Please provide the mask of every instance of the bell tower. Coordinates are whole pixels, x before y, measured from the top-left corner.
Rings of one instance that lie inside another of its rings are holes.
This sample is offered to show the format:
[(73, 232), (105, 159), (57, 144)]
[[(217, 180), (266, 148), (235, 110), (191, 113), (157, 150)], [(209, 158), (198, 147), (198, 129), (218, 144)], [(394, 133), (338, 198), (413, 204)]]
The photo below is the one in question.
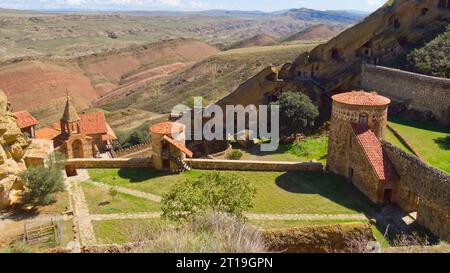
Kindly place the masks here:
[(71, 98), (67, 95), (66, 102), (66, 103), (63, 115), (60, 120), (61, 132), (63, 135), (67, 135), (69, 136), (73, 134), (77, 134), (82, 133), (81, 131), (82, 129), (80, 123), (81, 119), (77, 113), (77, 111), (75, 107), (72, 102)]

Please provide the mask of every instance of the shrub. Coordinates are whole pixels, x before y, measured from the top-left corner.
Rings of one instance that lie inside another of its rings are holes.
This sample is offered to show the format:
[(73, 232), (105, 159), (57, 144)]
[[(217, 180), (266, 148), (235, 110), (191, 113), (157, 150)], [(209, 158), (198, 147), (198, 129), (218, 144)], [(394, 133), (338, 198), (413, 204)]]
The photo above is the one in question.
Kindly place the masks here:
[(228, 156), (227, 158), (231, 160), (240, 160), (242, 158), (243, 154), (241, 151), (237, 150), (233, 150)]
[(188, 223), (180, 227), (167, 226), (156, 228), (151, 225), (147, 227), (134, 229), (131, 233), (134, 242), (144, 242), (129, 252), (140, 253), (261, 253), (267, 251), (262, 233), (259, 229), (244, 222), (242, 220), (223, 213), (210, 213), (196, 216)]
[(114, 143), (114, 147), (116, 150), (129, 148), (133, 146), (149, 142), (152, 139), (148, 130), (148, 126), (141, 126), (129, 132), (126, 132), (120, 131), (116, 133), (117, 137), (117, 139)]
[(232, 173), (208, 172), (195, 179), (189, 179), (184, 182), (174, 186), (168, 193), (163, 196), (162, 207), (163, 217), (170, 220), (177, 221), (186, 220), (206, 211), (221, 212), (230, 214), (237, 217), (243, 218), (243, 212), (253, 207), (253, 201), (256, 191), (248, 182), (245, 178)]
[(447, 31), (440, 35), (430, 42), (423, 47), (415, 50), (411, 52), (408, 56), (408, 61), (414, 68), (417, 72), (439, 77), (443, 77), (450, 78), (450, 27), (448, 27)]
[(319, 116), (318, 107), (312, 103), (309, 97), (301, 93), (295, 92), (285, 92), (280, 96), (279, 101), (274, 104), (280, 105), (280, 132), (282, 135), (289, 136), (298, 133), (302, 133), (315, 126), (315, 122)]
[(64, 191), (64, 179), (62, 169), (63, 155), (59, 153), (55, 153), (50, 156), (48, 167), (42, 166), (29, 168), (20, 174), (20, 176), (23, 180), (27, 188), (25, 195), (25, 202), (38, 205), (47, 205), (52, 203), (55, 201), (54, 194), (61, 191)]

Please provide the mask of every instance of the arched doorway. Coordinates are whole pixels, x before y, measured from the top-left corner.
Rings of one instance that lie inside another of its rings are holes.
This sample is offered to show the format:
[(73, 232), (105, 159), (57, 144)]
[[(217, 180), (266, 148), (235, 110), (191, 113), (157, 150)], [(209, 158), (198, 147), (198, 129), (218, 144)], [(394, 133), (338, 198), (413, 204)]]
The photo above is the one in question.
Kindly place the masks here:
[(72, 157), (75, 158), (84, 158), (83, 144), (81, 140), (77, 139), (79, 140), (75, 140), (72, 144)]

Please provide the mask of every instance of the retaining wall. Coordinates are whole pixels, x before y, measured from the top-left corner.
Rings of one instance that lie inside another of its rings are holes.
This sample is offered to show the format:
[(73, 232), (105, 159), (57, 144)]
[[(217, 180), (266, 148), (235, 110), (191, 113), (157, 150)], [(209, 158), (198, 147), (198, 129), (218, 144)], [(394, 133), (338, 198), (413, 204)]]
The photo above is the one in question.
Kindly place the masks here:
[(409, 108), (422, 112), (432, 112), (439, 122), (446, 124), (450, 124), (450, 79), (440, 78), (379, 66), (364, 64), (363, 69), (361, 87), (366, 90), (371, 91), (375, 91), (382, 95), (386, 96), (395, 101), (406, 103)]
[(97, 168), (102, 169), (133, 168), (153, 168), (153, 162), (152, 158), (133, 158), (129, 159), (125, 158), (118, 158), (116, 159), (71, 159), (67, 160), (66, 165), (74, 167), (80, 169), (95, 169)]
[(215, 170), (223, 170), (246, 171), (322, 171), (323, 167), (322, 163), (314, 162), (283, 162), (261, 161), (226, 160), (197, 159), (186, 159), (185, 162), (194, 169)]
[(407, 153), (387, 142), (383, 142), (383, 147), (401, 178), (399, 182), (401, 191), (396, 194), (396, 203), (405, 210), (408, 211), (410, 201), (407, 197), (413, 194), (419, 198), (418, 213), (417, 219), (418, 223), (425, 227), (438, 236), (443, 240), (450, 241), (450, 175), (430, 166), (422, 161), (418, 158)]

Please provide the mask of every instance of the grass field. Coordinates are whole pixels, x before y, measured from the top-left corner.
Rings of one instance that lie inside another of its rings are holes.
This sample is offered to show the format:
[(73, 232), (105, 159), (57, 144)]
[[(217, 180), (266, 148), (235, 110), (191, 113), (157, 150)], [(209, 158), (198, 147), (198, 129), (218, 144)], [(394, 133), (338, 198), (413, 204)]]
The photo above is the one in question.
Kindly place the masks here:
[(108, 190), (98, 187), (87, 182), (83, 182), (82, 185), (88, 205), (89, 210), (91, 214), (103, 214), (126, 213), (153, 212), (160, 211), (160, 204), (141, 198), (126, 194), (120, 192), (113, 198), (109, 195)]
[[(414, 147), (427, 163), (448, 173), (450, 173), (450, 128), (431, 123), (419, 122), (394, 117), (390, 119), (389, 124), (394, 128)], [(387, 140), (407, 151), (409, 150), (397, 140), (396, 140), (395, 136), (387, 134)]]
[(146, 227), (151, 228), (156, 228), (161, 224), (161, 220), (135, 220), (119, 220), (97, 221), (92, 222), (98, 243), (103, 244), (122, 244), (134, 241), (133, 238), (139, 230), (145, 229)]
[(258, 145), (251, 148), (241, 148), (236, 145), (236, 149), (241, 151), (243, 154), (242, 160), (253, 160), (276, 161), (293, 161), (298, 162), (315, 160), (319, 162), (326, 163), (326, 158), (328, 143), (328, 138), (325, 136), (321, 137), (309, 138), (304, 141), (297, 143), (289, 145), (279, 145), (279, 147), (276, 151), (270, 152), (261, 152), (260, 148)]
[[(375, 209), (367, 199), (355, 188), (346, 182), (344, 178), (332, 174), (322, 173), (274, 172), (235, 172), (249, 181), (257, 190), (257, 194), (254, 200), (255, 206), (251, 211), (255, 213), (286, 214), (344, 214), (367, 213)], [(91, 178), (95, 181), (103, 182), (111, 185), (124, 187), (160, 195), (166, 193), (174, 185), (181, 182), (190, 177), (199, 177), (204, 171), (194, 170), (177, 175), (169, 175), (153, 170), (140, 170), (124, 169), (122, 170), (90, 170)]]

